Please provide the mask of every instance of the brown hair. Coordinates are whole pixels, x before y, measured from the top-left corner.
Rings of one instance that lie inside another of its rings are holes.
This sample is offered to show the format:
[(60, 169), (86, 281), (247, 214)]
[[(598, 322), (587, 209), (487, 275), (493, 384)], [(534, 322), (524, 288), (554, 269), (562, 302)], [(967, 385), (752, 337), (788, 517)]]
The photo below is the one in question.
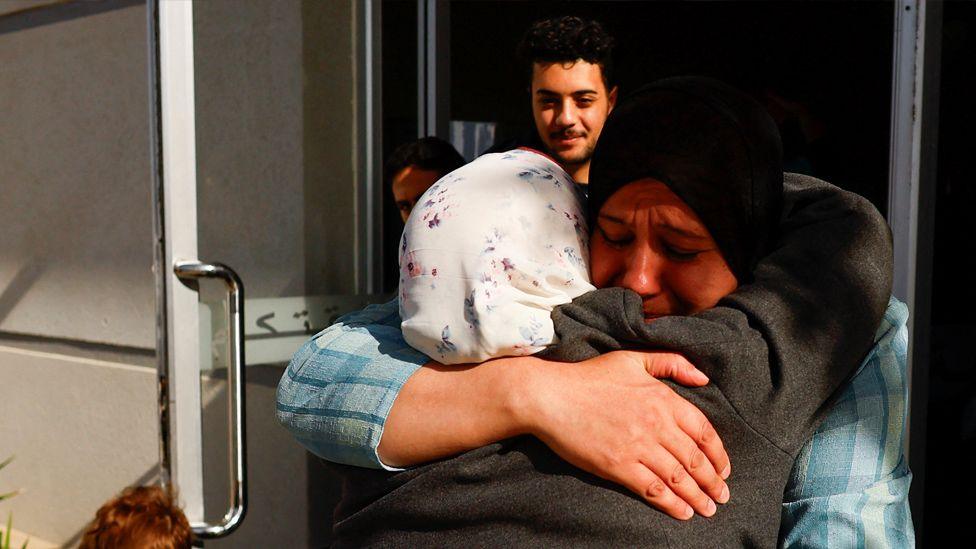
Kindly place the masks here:
[(87, 530), (80, 544), (80, 549), (188, 549), (192, 546), (193, 536), (188, 520), (176, 503), (172, 493), (157, 486), (128, 488), (115, 498), (106, 503), (97, 511), (95, 519)]

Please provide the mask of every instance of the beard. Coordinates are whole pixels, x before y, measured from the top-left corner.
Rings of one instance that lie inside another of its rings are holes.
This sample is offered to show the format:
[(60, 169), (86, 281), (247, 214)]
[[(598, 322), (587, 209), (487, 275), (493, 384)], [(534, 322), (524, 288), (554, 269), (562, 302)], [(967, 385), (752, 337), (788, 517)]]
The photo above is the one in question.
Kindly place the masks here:
[(593, 154), (595, 148), (595, 144), (586, 141), (582, 147), (564, 151), (556, 151), (550, 150), (549, 154), (561, 164), (566, 165), (575, 165), (582, 164), (589, 161)]

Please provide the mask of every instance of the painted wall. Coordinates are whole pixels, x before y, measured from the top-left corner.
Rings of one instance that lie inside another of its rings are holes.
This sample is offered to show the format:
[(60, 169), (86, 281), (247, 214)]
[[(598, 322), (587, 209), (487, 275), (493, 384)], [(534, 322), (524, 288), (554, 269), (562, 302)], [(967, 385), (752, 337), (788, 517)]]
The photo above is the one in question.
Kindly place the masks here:
[(0, 182), (2, 197), (0, 224), (0, 331), (151, 349), (154, 345), (154, 309), (149, 154), (146, 28), (145, 9), (137, 6), (85, 14), (71, 6), (70, 18), (29, 26), (32, 15), (63, 8), (56, 6), (0, 17), (0, 109), (4, 122), (0, 126)]

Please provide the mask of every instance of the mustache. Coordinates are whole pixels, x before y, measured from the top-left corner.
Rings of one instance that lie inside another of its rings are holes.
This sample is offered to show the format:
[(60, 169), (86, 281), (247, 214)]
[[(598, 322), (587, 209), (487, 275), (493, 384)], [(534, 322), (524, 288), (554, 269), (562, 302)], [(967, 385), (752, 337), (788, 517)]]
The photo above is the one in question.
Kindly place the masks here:
[(586, 137), (586, 132), (573, 131), (567, 130), (562, 131), (554, 132), (550, 133), (550, 137), (554, 138), (558, 138), (569, 139), (577, 137)]

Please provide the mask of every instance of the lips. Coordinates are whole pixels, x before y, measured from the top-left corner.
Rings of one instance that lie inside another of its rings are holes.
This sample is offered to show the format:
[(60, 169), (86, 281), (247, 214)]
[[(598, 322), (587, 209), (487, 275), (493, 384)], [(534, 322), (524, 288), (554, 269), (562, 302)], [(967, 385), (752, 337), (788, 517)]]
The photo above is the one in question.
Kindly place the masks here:
[(551, 136), (553, 141), (556, 145), (567, 146), (571, 146), (584, 139), (584, 135), (575, 135), (555, 134)]

